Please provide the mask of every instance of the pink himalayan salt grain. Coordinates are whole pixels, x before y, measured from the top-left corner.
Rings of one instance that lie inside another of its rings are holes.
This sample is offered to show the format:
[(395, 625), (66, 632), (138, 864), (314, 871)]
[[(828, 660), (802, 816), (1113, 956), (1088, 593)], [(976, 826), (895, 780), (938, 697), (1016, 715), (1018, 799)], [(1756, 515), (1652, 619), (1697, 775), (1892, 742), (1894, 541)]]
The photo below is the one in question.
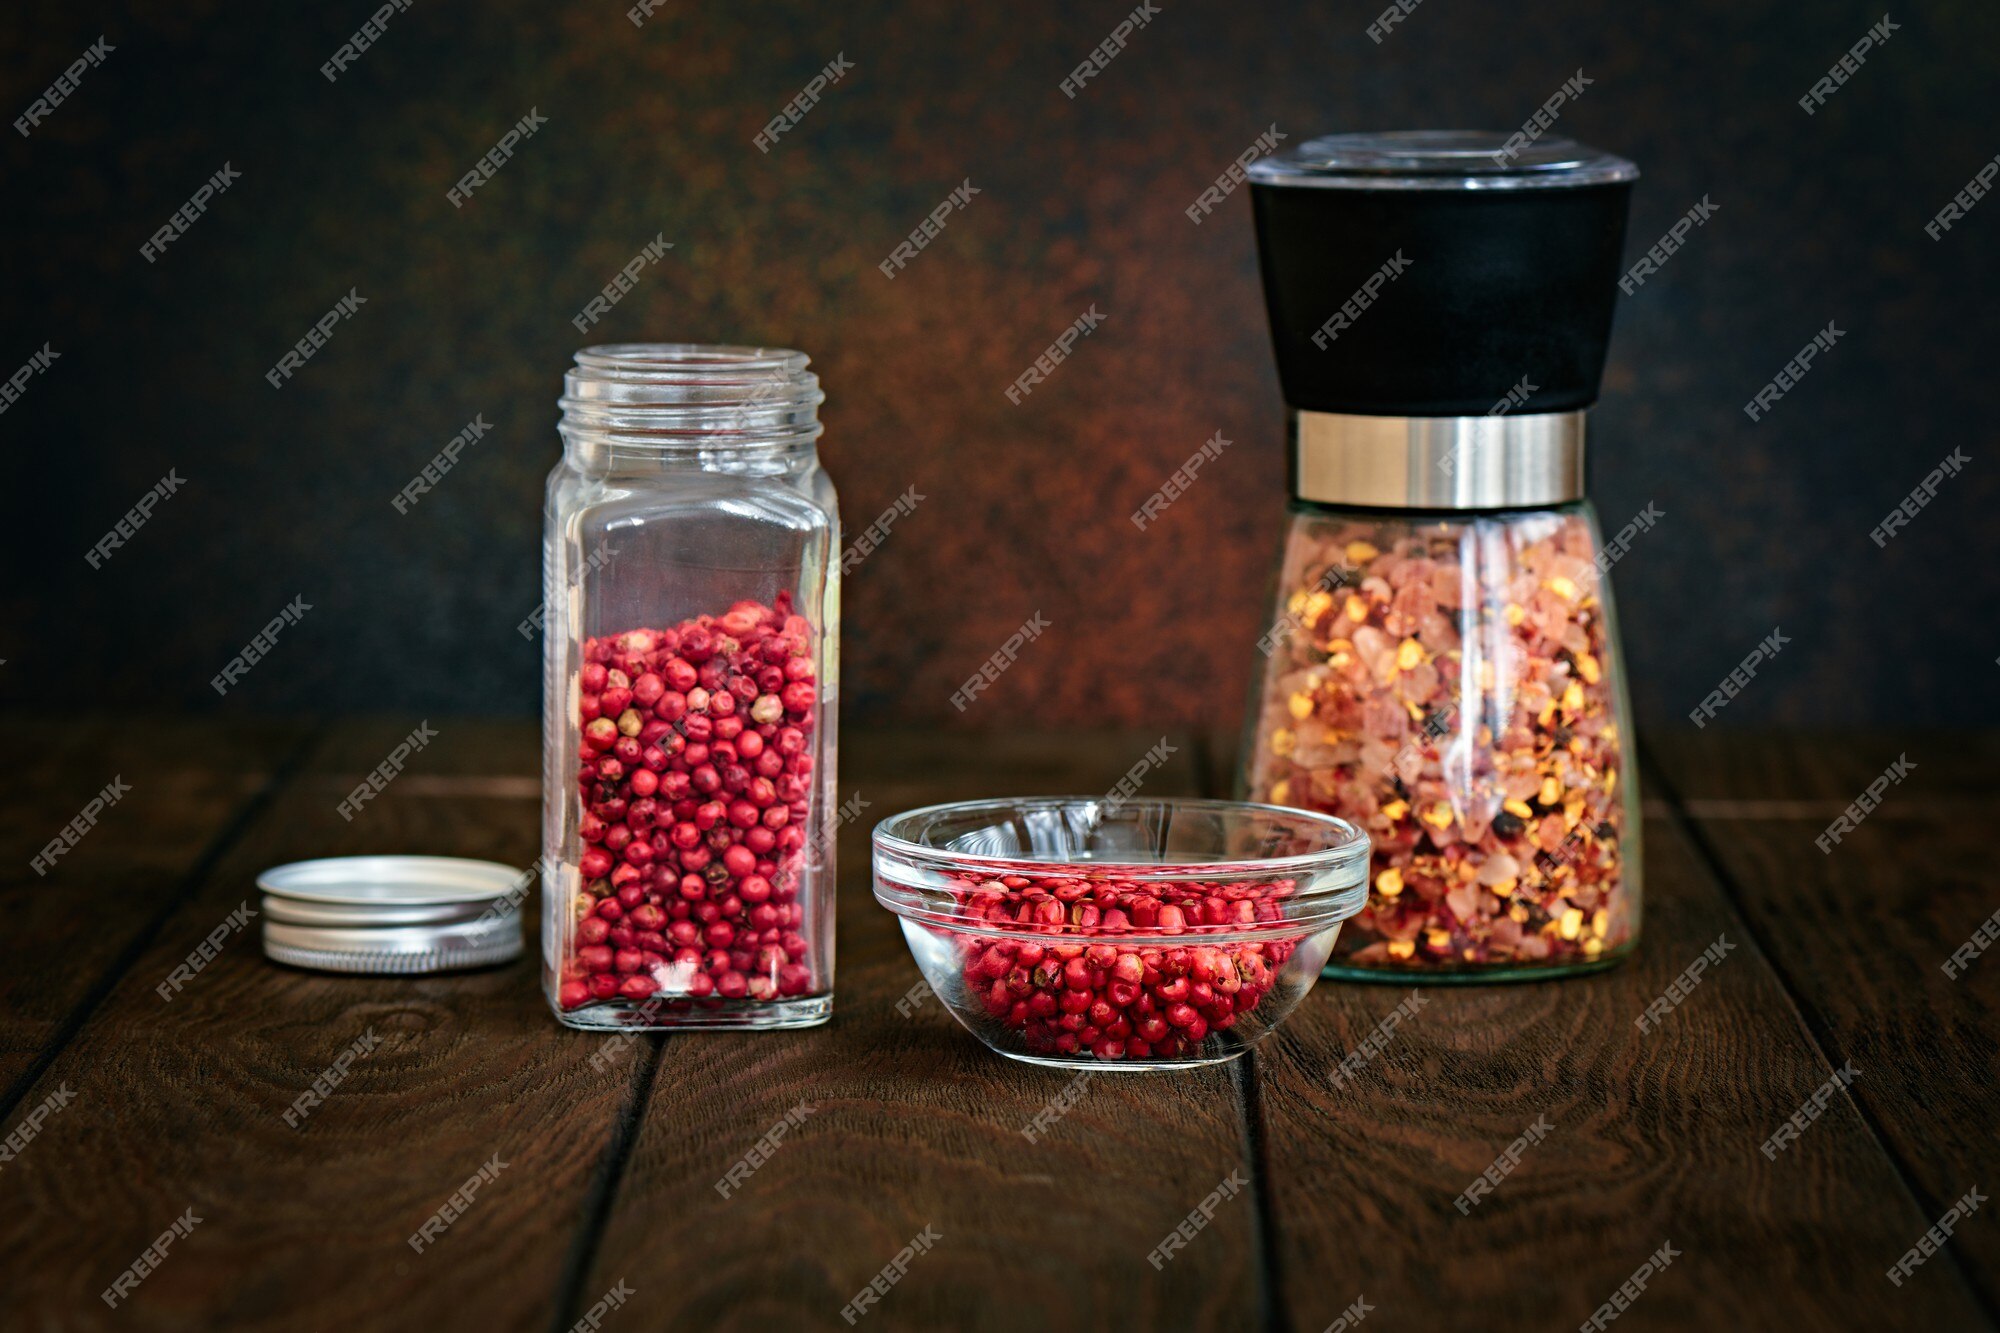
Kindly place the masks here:
[(1375, 843), (1371, 901), (1341, 935), (1334, 961), (1370, 968), (1470, 968), (1590, 962), (1627, 948), (1637, 926), (1636, 888), (1620, 856), (1628, 804), (1609, 645), (1589, 522), (1579, 515), (1542, 513), (1456, 522), (1327, 518), (1296, 528), (1284, 575), (1294, 631), (1272, 656), (1248, 772), (1252, 797), (1345, 816), (1367, 827)]

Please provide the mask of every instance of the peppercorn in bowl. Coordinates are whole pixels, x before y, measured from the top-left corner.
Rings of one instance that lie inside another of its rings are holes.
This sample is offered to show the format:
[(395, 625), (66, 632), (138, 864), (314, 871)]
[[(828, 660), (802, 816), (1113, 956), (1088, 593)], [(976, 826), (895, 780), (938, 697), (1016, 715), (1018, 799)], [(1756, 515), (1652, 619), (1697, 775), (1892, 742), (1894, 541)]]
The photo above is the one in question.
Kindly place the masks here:
[(953, 803), (914, 810), (882, 821), (873, 836), (874, 892), (898, 916), (920, 971), (954, 1017), (994, 1050), (1012, 1059), (1067, 1068), (1181, 1069), (1233, 1059), (1283, 1021), (1315, 983), (1342, 926), (1367, 900), (1368, 835), (1341, 818), (1273, 806), (1214, 800), (1043, 797)]

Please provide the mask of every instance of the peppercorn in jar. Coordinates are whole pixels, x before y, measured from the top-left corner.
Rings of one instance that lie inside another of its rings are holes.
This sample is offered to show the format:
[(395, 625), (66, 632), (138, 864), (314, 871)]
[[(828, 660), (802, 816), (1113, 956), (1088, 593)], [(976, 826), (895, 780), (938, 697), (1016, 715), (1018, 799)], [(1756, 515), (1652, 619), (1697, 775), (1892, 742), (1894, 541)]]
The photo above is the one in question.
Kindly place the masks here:
[(580, 351), (562, 399), (565, 457), (550, 476), (547, 517), (544, 862), (545, 988), (560, 1020), (575, 1027), (800, 1027), (831, 1016), (838, 519), (833, 489), (817, 460), (819, 385), (801, 353), (745, 348), (625, 344)]

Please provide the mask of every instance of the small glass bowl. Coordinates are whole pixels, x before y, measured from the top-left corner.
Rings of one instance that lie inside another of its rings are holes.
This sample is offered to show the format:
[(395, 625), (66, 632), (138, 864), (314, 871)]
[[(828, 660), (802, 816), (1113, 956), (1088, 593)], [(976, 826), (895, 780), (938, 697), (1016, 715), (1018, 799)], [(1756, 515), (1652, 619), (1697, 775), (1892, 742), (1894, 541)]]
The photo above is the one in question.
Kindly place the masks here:
[(1276, 806), (1216, 800), (1041, 797), (956, 803), (922, 808), (883, 820), (873, 835), (874, 893), (899, 919), (923, 977), (953, 1015), (995, 1052), (1025, 1062), (1074, 1069), (1166, 1069), (1202, 1066), (1233, 1059), (1282, 1021), (1314, 984), (1344, 922), (1365, 904), (1370, 845), (1366, 833), (1340, 818)]

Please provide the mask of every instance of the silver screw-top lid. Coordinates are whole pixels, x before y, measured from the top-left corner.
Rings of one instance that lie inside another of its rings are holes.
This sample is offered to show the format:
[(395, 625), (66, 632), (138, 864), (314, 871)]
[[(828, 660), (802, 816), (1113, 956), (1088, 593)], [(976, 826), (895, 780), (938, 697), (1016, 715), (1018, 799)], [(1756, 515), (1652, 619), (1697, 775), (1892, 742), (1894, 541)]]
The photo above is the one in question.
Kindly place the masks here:
[(535, 883), (536, 873), (493, 862), (433, 856), (361, 856), (313, 860), (275, 867), (262, 873), (264, 952), (276, 962), (324, 971), (379, 974), (421, 974), (510, 962), (523, 951), (521, 904)]

